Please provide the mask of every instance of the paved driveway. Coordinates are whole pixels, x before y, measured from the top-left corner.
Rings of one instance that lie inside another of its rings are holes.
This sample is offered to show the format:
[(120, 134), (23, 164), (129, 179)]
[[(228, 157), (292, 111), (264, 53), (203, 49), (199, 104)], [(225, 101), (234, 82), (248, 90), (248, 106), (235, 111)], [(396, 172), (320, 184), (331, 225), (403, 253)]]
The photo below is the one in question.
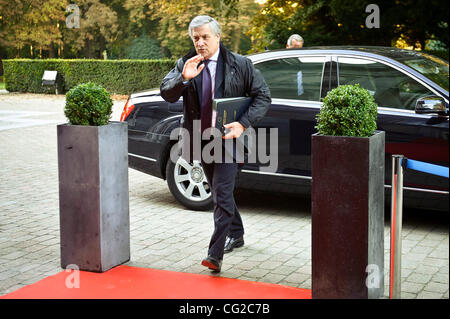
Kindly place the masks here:
[[(61, 271), (59, 255), (59, 217), (56, 124), (66, 122), (63, 112), (64, 96), (25, 94), (0, 94), (0, 144), (2, 148), (0, 158), (0, 295), (7, 293)], [(226, 255), (220, 276), (280, 284), (311, 289), (311, 224), (309, 199), (239, 191), (235, 197), (242, 214), (246, 231), (245, 246)], [(171, 195), (165, 182), (130, 169), (129, 174), (130, 200), (131, 258), (127, 265), (193, 273), (212, 274), (199, 264), (205, 256), (213, 226), (212, 213), (189, 211), (180, 206)], [(422, 211), (405, 211), (403, 231), (402, 298), (448, 298), (449, 282), (449, 215)], [(385, 294), (388, 295), (389, 235), (389, 219), (388, 215), (385, 230)], [(115, 101), (113, 120), (118, 120), (125, 101)]]

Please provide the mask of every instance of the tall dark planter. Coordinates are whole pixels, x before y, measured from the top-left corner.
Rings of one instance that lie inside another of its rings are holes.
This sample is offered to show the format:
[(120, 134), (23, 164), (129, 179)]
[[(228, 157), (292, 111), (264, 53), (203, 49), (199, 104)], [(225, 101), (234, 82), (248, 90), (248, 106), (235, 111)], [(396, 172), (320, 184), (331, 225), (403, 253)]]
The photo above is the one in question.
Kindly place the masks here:
[(128, 177), (128, 151), (127, 124), (120, 122), (111, 122), (107, 125), (99, 126), (83, 126), (63, 124), (57, 126), (60, 213), (61, 266), (65, 268), (71, 264), (77, 265), (80, 270), (103, 272), (130, 259), (129, 210)]
[(378, 298), (384, 295), (384, 205), (385, 133), (376, 131), (371, 137), (348, 137), (313, 135), (312, 140), (312, 298)]

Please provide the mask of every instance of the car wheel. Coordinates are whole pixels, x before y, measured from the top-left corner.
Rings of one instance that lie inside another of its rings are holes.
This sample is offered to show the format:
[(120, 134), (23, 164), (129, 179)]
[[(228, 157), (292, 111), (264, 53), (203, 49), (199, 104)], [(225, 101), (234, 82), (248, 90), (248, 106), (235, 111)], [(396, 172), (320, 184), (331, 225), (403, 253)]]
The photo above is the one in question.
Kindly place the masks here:
[(210, 210), (213, 206), (213, 201), (211, 191), (202, 167), (200, 161), (194, 161), (193, 163), (189, 163), (181, 157), (174, 163), (169, 159), (166, 166), (166, 177), (169, 189), (175, 198), (183, 205), (189, 209), (196, 210)]

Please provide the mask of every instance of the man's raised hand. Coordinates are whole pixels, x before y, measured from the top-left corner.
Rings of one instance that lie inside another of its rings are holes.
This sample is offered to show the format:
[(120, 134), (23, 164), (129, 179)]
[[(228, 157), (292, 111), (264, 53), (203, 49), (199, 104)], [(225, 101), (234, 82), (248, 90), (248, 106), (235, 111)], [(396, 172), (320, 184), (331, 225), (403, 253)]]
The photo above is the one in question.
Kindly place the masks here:
[(186, 81), (190, 80), (198, 75), (203, 69), (205, 65), (203, 64), (198, 67), (198, 64), (204, 59), (202, 55), (196, 55), (185, 62), (183, 70), (182, 75), (184, 81)]

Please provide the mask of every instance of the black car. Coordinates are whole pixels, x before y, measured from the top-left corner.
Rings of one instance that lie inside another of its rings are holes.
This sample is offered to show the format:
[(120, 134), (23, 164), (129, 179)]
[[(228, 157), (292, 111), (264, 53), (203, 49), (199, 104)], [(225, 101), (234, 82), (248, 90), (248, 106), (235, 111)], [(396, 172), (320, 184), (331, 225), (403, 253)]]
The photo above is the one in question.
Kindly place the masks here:
[[(449, 69), (448, 62), (433, 56), (416, 51), (379, 47), (312, 47), (310, 48), (269, 51), (248, 56), (263, 75), (271, 91), (272, 103), (264, 119), (259, 124), (257, 128), (278, 129), (278, 168), (276, 172), (266, 172), (259, 169), (260, 163), (250, 163), (243, 166), (237, 176), (235, 187), (284, 193), (309, 193), (311, 188), (311, 135), (315, 133), (316, 116), (328, 91), (340, 85), (358, 83), (372, 94), (378, 106), (378, 130), (386, 131), (386, 174), (385, 179), (386, 203), (390, 203), (391, 173), (391, 154), (401, 154), (411, 159), (449, 167), (449, 119), (448, 114), (449, 92)], [(210, 208), (212, 203), (210, 191), (199, 162), (189, 163), (180, 158), (174, 163), (169, 160), (170, 148), (176, 142), (169, 138), (171, 131), (179, 126), (182, 115), (182, 101), (168, 103), (161, 98), (158, 90), (130, 94), (121, 118), (128, 122), (129, 142), (129, 167), (166, 180), (174, 197), (189, 209), (201, 210)], [(410, 170), (406, 170), (404, 178), (404, 205), (416, 208), (449, 211), (449, 182), (447, 178)], [(435, 104), (444, 108), (434, 109)]]

